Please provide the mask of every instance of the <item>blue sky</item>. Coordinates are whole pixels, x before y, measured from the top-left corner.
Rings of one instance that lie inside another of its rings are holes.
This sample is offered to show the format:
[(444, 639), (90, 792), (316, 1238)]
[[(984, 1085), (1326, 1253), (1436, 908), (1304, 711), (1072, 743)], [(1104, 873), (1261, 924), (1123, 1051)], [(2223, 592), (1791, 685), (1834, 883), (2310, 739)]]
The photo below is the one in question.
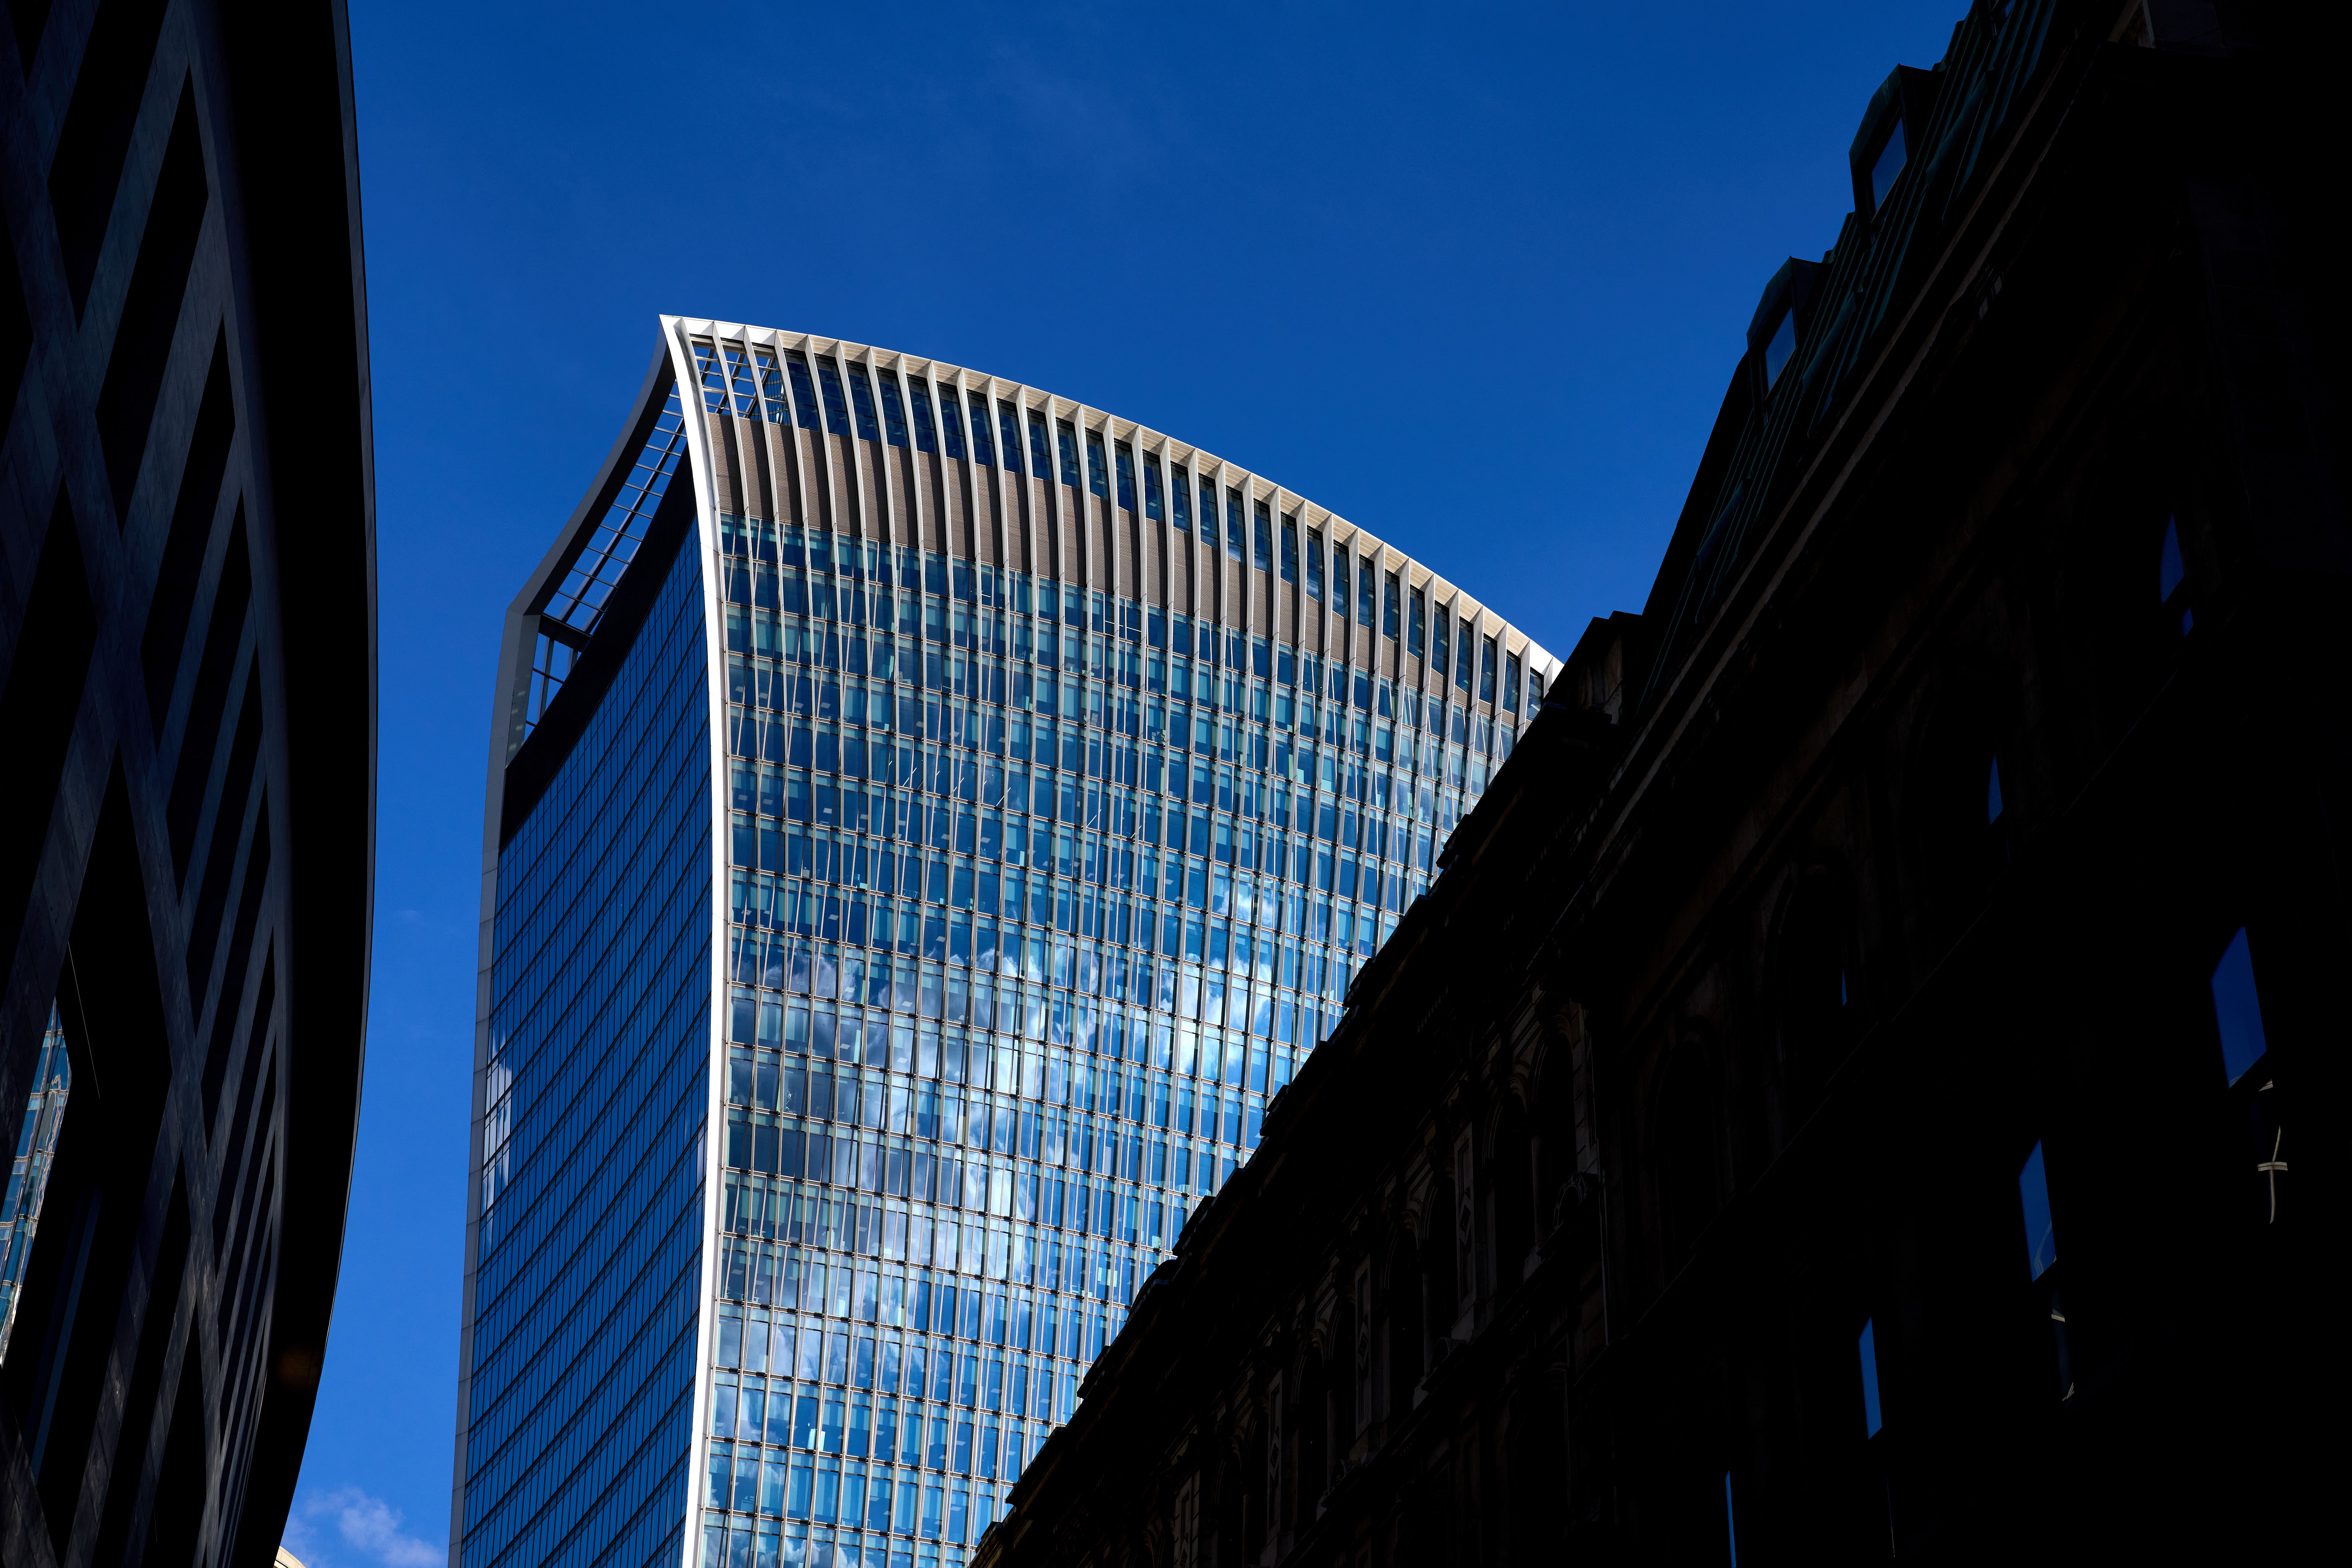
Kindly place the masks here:
[(485, 763), (499, 619), (614, 437), (667, 310), (850, 338), (1027, 382), (1171, 432), (1311, 497), (1465, 584), (1560, 654), (1592, 616), (1641, 606), (1762, 286), (1787, 254), (1819, 255), (1851, 204), (1844, 153), (1869, 95), (1894, 64), (1932, 65), (1966, 1), (1479, 7), (1256, 4), (1230, 7), (513, 5), (352, 0), (372, 314), (379, 536), (378, 911), (366, 1094), (339, 1302), (289, 1542), (316, 1568), (440, 1564), (447, 1526)]

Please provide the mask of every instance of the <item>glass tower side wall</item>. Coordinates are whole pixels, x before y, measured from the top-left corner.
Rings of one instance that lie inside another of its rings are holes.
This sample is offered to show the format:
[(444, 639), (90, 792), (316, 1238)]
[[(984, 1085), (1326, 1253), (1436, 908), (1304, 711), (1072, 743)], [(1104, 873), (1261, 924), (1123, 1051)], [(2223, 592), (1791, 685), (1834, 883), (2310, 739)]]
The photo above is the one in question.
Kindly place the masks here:
[(37, 1065), (0, 1210), (0, 1357), (5, 1354), (17, 1303), (16, 1292), (41, 1213), (49, 1168), (71, 1083), (71, 1071), (62, 1027), (54, 1004), (42, 1041)]
[(676, 1564), (686, 1516), (697, 1347), (710, 1038), (711, 817), (706, 632), (699, 551), (689, 537), (668, 567), (656, 603), (572, 752), (500, 854), (495, 925), (478, 1250), (460, 1560), (465, 1565)]
[[(965, 1560), (1194, 1207), (1251, 1156), (1265, 1104), (1336, 1022), (1348, 984), (1434, 875), (1434, 856), (1538, 702), (1549, 660), (1489, 616), (1449, 602), (1358, 535), (1333, 549), (1310, 527), (1299, 621), (1333, 628), (1311, 645), (1144, 596), (817, 526), (811, 494), (897, 484), (898, 425), (870, 435), (793, 405), (804, 358), (824, 374), (834, 356), (721, 340), (690, 342), (714, 450), (771, 442), (782, 520), (716, 512), (713, 561), (723, 628), (726, 948), (713, 1368), (698, 1471), (701, 1563), (730, 1568), (955, 1568)], [(997, 401), (993, 447), (982, 394), (906, 372), (878, 378), (900, 397), (917, 448), (958, 465), (942, 485), (1016, 483), (1019, 431), (1067, 520), (1118, 497), (1124, 539), (1138, 491), (1175, 552), (1197, 517), (1202, 568), (1297, 581), (1300, 529), (1210, 460), (1137, 459), (1116, 431), (1076, 430), (1061, 404)], [(891, 498), (921, 520), (919, 493)]]

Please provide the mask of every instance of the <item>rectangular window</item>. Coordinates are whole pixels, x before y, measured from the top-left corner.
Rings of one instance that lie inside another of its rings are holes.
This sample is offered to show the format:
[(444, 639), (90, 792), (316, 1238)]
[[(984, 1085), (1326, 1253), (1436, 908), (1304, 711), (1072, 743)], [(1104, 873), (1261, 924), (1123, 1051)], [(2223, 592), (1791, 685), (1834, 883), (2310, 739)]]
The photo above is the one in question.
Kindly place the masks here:
[(1114, 454), (1118, 489), (1117, 505), (1131, 512), (1136, 509), (1134, 454), (1127, 443), (1116, 443)]
[(989, 431), (987, 402), (979, 393), (968, 393), (971, 413), (971, 432), (974, 460), (984, 465), (994, 466), (996, 461), (992, 442)]
[(1059, 479), (1061, 483), (1074, 489), (1080, 485), (1078, 451), (1076, 427), (1070, 421), (1056, 421), (1060, 458)]
[(1879, 1363), (1874, 1345), (1874, 1321), (1866, 1321), (1860, 1333), (1858, 1345), (1866, 1437), (1874, 1436), (1883, 1426), (1881, 1408)]
[(1245, 531), (1241, 492), (1229, 488), (1226, 493), (1226, 552), (1230, 559), (1238, 562), (1244, 560), (1246, 548)]
[(1361, 557), (1359, 563), (1357, 605), (1357, 617), (1359, 624), (1366, 627), (1372, 627), (1375, 618), (1374, 595), (1378, 574), (1373, 557)]
[(823, 395), (828, 433), (845, 437), (850, 434), (848, 410), (837, 366), (832, 359), (821, 357), (817, 362), (818, 376), (823, 388)]
[(1332, 558), (1331, 593), (1330, 603), (1334, 613), (1344, 622), (1349, 617), (1351, 602), (1350, 583), (1350, 565), (1351, 554), (1348, 548), (1335, 543)]
[(1310, 598), (1319, 601), (1323, 598), (1323, 542), (1320, 531), (1309, 530), (1307, 536), (1307, 562), (1306, 592)]
[(1518, 700), (1521, 684), (1521, 659), (1517, 654), (1510, 654), (1506, 657), (1503, 692), (1503, 705), (1507, 710), (1517, 712), (1518, 706)]
[(857, 433), (861, 439), (877, 442), (880, 438), (873, 393), (865, 367), (853, 364), (848, 367), (851, 392), (856, 410)]
[(1003, 466), (1008, 472), (1017, 474), (1022, 471), (1020, 458), (1020, 422), (1014, 406), (1008, 402), (1000, 401), (998, 405), (998, 426)]
[(1297, 583), (1298, 573), (1298, 535), (1296, 517), (1286, 516), (1282, 522), (1281, 579), (1285, 582)]
[(1163, 494), (1159, 460), (1156, 456), (1146, 455), (1143, 461), (1145, 515), (1148, 520), (1163, 521)]
[(1385, 574), (1382, 606), (1382, 636), (1393, 639), (1399, 637), (1401, 614), (1401, 584), (1397, 573), (1391, 572)]
[(909, 390), (917, 449), (923, 452), (936, 453), (939, 449), (936, 439), (929, 384), (921, 380), (910, 381)]
[(799, 427), (813, 430), (819, 429), (818, 402), (806, 361), (796, 353), (790, 355), (787, 363), (793, 388)]
[(2019, 1184), (2029, 1255), (2029, 1279), (2037, 1280), (2056, 1262), (2053, 1223), (2044, 1166), (2042, 1143), (2037, 1142), (2021, 1169)]
[(1271, 570), (1272, 561), (1271, 521), (1268, 508), (1264, 501), (1254, 503), (1253, 562), (1255, 568), (1262, 571)]
[(1495, 637), (1488, 637), (1482, 639), (1478, 700), (1483, 702), (1491, 702), (1496, 696), (1496, 646)]
[(960, 459), (966, 458), (958, 395), (953, 388), (941, 388), (940, 409), (946, 455)]
[(1204, 478), (1200, 480), (1199, 496), (1199, 538), (1213, 548), (1218, 543), (1218, 527), (1216, 518), (1214, 489), (1209, 480)]
[(1423, 589), (1414, 588), (1410, 593), (1407, 629), (1407, 648), (1409, 653), (1417, 658), (1423, 655), (1425, 641), (1425, 595)]
[(1088, 490), (1097, 497), (1108, 497), (1108, 479), (1102, 439), (1100, 434), (1090, 429), (1087, 434)]
[(888, 444), (902, 448), (908, 445), (908, 425), (896, 376), (887, 372), (877, 372), (884, 419), (884, 427)]
[(1464, 620), (1459, 623), (1456, 650), (1454, 679), (1458, 688), (1466, 691), (1471, 686), (1475, 633), (1471, 622)]
[(1030, 474), (1042, 479), (1049, 478), (1053, 471), (1049, 439), (1043, 414), (1034, 409), (1028, 412), (1029, 442), (1031, 461)]
[(1173, 508), (1172, 524), (1180, 531), (1189, 532), (1191, 528), (1190, 481), (1183, 468), (1171, 468), (1171, 481)]

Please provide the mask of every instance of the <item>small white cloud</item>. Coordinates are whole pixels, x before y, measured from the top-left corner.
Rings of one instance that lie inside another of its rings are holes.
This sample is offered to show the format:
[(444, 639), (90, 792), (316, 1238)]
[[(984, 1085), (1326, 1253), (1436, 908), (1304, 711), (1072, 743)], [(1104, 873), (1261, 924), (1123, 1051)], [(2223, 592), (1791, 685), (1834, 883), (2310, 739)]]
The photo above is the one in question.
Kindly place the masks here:
[(323, 1531), (310, 1521), (331, 1521), (342, 1542), (389, 1568), (446, 1568), (446, 1550), (404, 1531), (404, 1516), (400, 1510), (356, 1487), (347, 1487), (309, 1496), (289, 1524), (284, 1540), (289, 1549), (316, 1568), (326, 1554), (320, 1552)]

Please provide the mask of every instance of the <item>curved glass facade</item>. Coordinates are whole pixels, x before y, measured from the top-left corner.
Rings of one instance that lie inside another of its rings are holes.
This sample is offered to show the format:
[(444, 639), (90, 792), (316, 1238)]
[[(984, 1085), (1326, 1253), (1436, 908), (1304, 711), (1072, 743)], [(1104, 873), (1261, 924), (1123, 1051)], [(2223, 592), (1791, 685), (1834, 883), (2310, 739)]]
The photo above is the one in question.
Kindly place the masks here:
[(677, 552), (642, 628), (572, 751), (504, 847), (499, 868), (473, 1300), (457, 1560), (467, 1564), (674, 1563), (690, 1455), (706, 1187), (704, 1152), (709, 1084), (711, 880), (708, 657), (700, 556), (690, 542)]
[(718, 1071), (713, 1074), (709, 1294), (684, 1562), (959, 1568), (1192, 1210), (1250, 1157), (1265, 1107), (1336, 1019), (1348, 984), (1433, 875), (1434, 854), (1538, 702), (1555, 661), (1460, 590), (1333, 514), (1193, 447), (1031, 388), (900, 355), (787, 333), (665, 319), (665, 340), (684, 398), (698, 543), (720, 607), (708, 657), (723, 710), (709, 764), (718, 773)]

